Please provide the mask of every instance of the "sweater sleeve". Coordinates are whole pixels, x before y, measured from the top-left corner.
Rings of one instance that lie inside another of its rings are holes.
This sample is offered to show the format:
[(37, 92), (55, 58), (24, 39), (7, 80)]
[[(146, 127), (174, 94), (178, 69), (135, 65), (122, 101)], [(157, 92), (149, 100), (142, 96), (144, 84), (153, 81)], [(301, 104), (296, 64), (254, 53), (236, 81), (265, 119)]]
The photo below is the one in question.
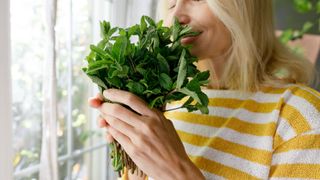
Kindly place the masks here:
[(320, 179), (320, 129), (316, 129), (299, 135), (286, 142), (283, 143), (275, 149), (272, 158), (272, 162), (270, 171), (269, 176), (270, 179), (295, 178), (303, 179), (301, 178), (314, 179)]
[(309, 179), (320, 179), (320, 93), (310, 88), (302, 86), (292, 88), (284, 94), (281, 106), (279, 109), (279, 118), (276, 132), (274, 138), (272, 161), (269, 176), (270, 179), (287, 179), (289, 178), (300, 179), (304, 178)]

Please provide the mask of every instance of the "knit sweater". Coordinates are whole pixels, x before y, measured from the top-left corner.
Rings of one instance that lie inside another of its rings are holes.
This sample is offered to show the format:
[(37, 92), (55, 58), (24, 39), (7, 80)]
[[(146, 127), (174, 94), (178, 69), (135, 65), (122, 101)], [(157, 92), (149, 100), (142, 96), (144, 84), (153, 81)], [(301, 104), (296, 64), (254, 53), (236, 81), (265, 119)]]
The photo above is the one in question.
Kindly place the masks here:
[[(181, 139), (189, 157), (192, 161), (201, 171), (206, 179), (287, 179), (320, 179), (320, 93), (306, 86), (298, 84), (292, 84), (280, 87), (263, 87), (260, 91), (253, 93), (239, 93), (239, 91), (229, 90), (203, 90), (209, 96), (209, 114), (205, 115), (198, 112), (188, 112), (184, 109), (170, 111), (165, 113), (166, 118), (172, 120), (177, 132)], [(182, 105), (183, 101), (168, 104), (167, 109), (175, 108)], [(122, 179), (126, 179), (125, 175)]]

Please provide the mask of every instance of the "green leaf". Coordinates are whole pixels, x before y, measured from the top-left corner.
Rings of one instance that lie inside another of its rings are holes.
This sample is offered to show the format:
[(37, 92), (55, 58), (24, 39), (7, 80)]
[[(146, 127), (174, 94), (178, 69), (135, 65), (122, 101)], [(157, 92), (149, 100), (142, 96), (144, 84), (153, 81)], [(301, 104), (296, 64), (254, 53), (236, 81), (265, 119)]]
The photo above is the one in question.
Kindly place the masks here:
[(143, 94), (144, 90), (145, 92), (145, 87), (140, 83), (139, 82), (135, 82), (131, 81), (132, 82), (128, 82), (128, 84), (126, 86), (130, 92), (131, 92), (135, 93), (139, 95)]
[(308, 12), (312, 10), (312, 4), (310, 0), (294, 0), (294, 3), (296, 10), (302, 13), (304, 13)]
[(166, 59), (159, 53), (158, 52), (157, 59), (159, 64), (159, 68), (160, 72), (165, 72), (163, 73), (169, 74), (170, 72), (170, 67)]
[(115, 76), (116, 77), (112, 77), (106, 78), (104, 79), (112, 86), (119, 88), (119, 89), (123, 87), (123, 84), (120, 78)]
[(107, 69), (112, 62), (108, 60), (99, 60), (101, 61), (97, 61), (90, 64), (86, 70), (87, 75), (88, 74), (91, 74), (99, 70), (103, 69)]
[(187, 26), (185, 27), (180, 31), (179, 36), (183, 36), (191, 32), (192, 29), (191, 26)]
[(190, 105), (194, 100), (192, 97), (189, 97), (187, 101), (182, 105), (182, 107), (186, 107)]
[(186, 77), (187, 71), (187, 63), (185, 58), (185, 54), (186, 54), (185, 50), (183, 50), (180, 57), (179, 64), (179, 68), (177, 80), (177, 85), (176, 89), (180, 89), (181, 88)]
[(281, 42), (285, 44), (291, 40), (293, 36), (293, 30), (291, 29), (287, 29), (289, 30), (285, 30), (284, 33), (283, 31), (279, 38)]
[(140, 22), (140, 32), (143, 34), (146, 30), (147, 28), (147, 24), (145, 20), (145, 16), (142, 16)]
[(197, 92), (197, 91), (201, 91), (200, 86), (200, 84), (198, 80), (196, 79), (192, 79), (186, 86), (189, 90)]
[(161, 93), (161, 89), (160, 88), (156, 88), (151, 90), (146, 90), (142, 93), (145, 94), (153, 95), (160, 94)]
[(105, 21), (101, 21), (103, 22), (100, 22), (100, 29), (101, 35), (100, 33), (101, 38), (106, 39), (104, 38), (109, 38), (109, 35), (108, 35), (110, 28), (110, 23)]
[(110, 31), (108, 33), (108, 38), (112, 36), (112, 35), (119, 29), (115, 27), (115, 28), (110, 29)]
[(167, 90), (171, 90), (172, 88), (172, 84), (173, 84), (172, 80), (167, 74), (163, 73), (161, 73), (159, 77), (159, 81), (161, 86), (165, 89)]
[(200, 91), (197, 92), (199, 98), (200, 98), (201, 103), (200, 104), (204, 106), (208, 106), (209, 100), (208, 96), (204, 93)]
[(199, 85), (201, 86), (205, 85), (209, 83), (209, 80), (208, 80), (210, 76), (210, 72), (208, 71), (205, 71), (197, 73), (195, 77), (192, 79), (197, 79), (199, 81)]
[(121, 65), (122, 63), (120, 62), (124, 62), (123, 61), (127, 46), (128, 46), (128, 41), (130, 41), (126, 38), (128, 37), (122, 36), (118, 38), (117, 39), (113, 46), (112, 51), (117, 62), (118, 61)]
[(209, 113), (209, 110), (207, 106), (198, 104), (196, 106), (197, 110), (198, 109), (202, 112), (200, 113), (207, 114)]
[(159, 108), (159, 104), (163, 104), (164, 96), (158, 96), (158, 97), (151, 101), (150, 106), (152, 108), (157, 107), (158, 106)]
[(112, 56), (102, 49), (96, 46), (92, 45), (90, 45), (90, 49), (94, 52), (100, 56), (104, 59), (110, 59), (114, 61), (114, 58)]
[(309, 31), (314, 25), (312, 22), (308, 21), (306, 22), (305, 22), (303, 26), (302, 31), (303, 34)]
[(178, 92), (180, 92), (191, 97), (195, 100), (202, 105), (202, 103), (197, 93), (186, 88), (181, 88), (183, 89), (179, 89)]
[(155, 21), (151, 18), (147, 16), (144, 16), (145, 20), (149, 23), (150, 26), (156, 27), (156, 25)]
[(179, 33), (181, 29), (181, 25), (179, 24), (179, 20), (175, 17), (174, 21), (173, 30), (172, 29), (173, 32), (172, 33), (173, 41), (177, 41), (179, 36)]
[(98, 77), (96, 76), (89, 76), (89, 78), (93, 81), (91, 82), (95, 83), (102, 88), (107, 89), (108, 89), (104, 82)]
[(96, 53), (95, 53), (91, 51), (89, 55), (85, 57), (87, 58), (86, 59), (89, 64), (95, 61)]
[(205, 71), (197, 73), (195, 77), (193, 78), (196, 79), (199, 81), (204, 81), (208, 80), (209, 76), (210, 78), (210, 74), (209, 70), (207, 71)]
[(157, 29), (161, 30), (160, 29), (162, 28), (163, 24), (163, 20), (161, 20), (157, 23), (156, 27), (157, 25)]
[(125, 66), (123, 66), (119, 69), (117, 69), (113, 70), (110, 77), (114, 77), (116, 76), (120, 78), (123, 78), (128, 76), (129, 68), (130, 67), (123, 65)]

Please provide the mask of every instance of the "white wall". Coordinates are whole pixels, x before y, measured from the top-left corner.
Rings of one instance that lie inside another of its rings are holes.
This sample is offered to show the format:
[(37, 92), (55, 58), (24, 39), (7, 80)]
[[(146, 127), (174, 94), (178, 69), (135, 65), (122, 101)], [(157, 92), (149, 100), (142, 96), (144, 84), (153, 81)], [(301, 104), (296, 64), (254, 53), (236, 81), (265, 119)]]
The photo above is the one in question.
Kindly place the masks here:
[(12, 179), (12, 141), (11, 143), (12, 138), (11, 115), (11, 86), (10, 79), (11, 81), (10, 74), (10, 38), (9, 31), (10, 33), (9, 14), (9, 0), (0, 0), (0, 22), (1, 26), (0, 31), (0, 88), (0, 174), (1, 174), (0, 178), (8, 180)]

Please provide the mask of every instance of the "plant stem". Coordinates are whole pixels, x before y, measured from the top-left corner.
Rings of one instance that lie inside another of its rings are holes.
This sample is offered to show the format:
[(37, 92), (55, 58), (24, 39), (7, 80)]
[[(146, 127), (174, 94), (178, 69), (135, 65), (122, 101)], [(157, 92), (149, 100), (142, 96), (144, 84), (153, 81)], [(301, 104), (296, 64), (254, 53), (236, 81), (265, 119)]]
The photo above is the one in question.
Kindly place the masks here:
[(175, 108), (174, 108), (163, 111), (164, 112), (172, 111), (175, 110), (183, 108), (183, 106)]

